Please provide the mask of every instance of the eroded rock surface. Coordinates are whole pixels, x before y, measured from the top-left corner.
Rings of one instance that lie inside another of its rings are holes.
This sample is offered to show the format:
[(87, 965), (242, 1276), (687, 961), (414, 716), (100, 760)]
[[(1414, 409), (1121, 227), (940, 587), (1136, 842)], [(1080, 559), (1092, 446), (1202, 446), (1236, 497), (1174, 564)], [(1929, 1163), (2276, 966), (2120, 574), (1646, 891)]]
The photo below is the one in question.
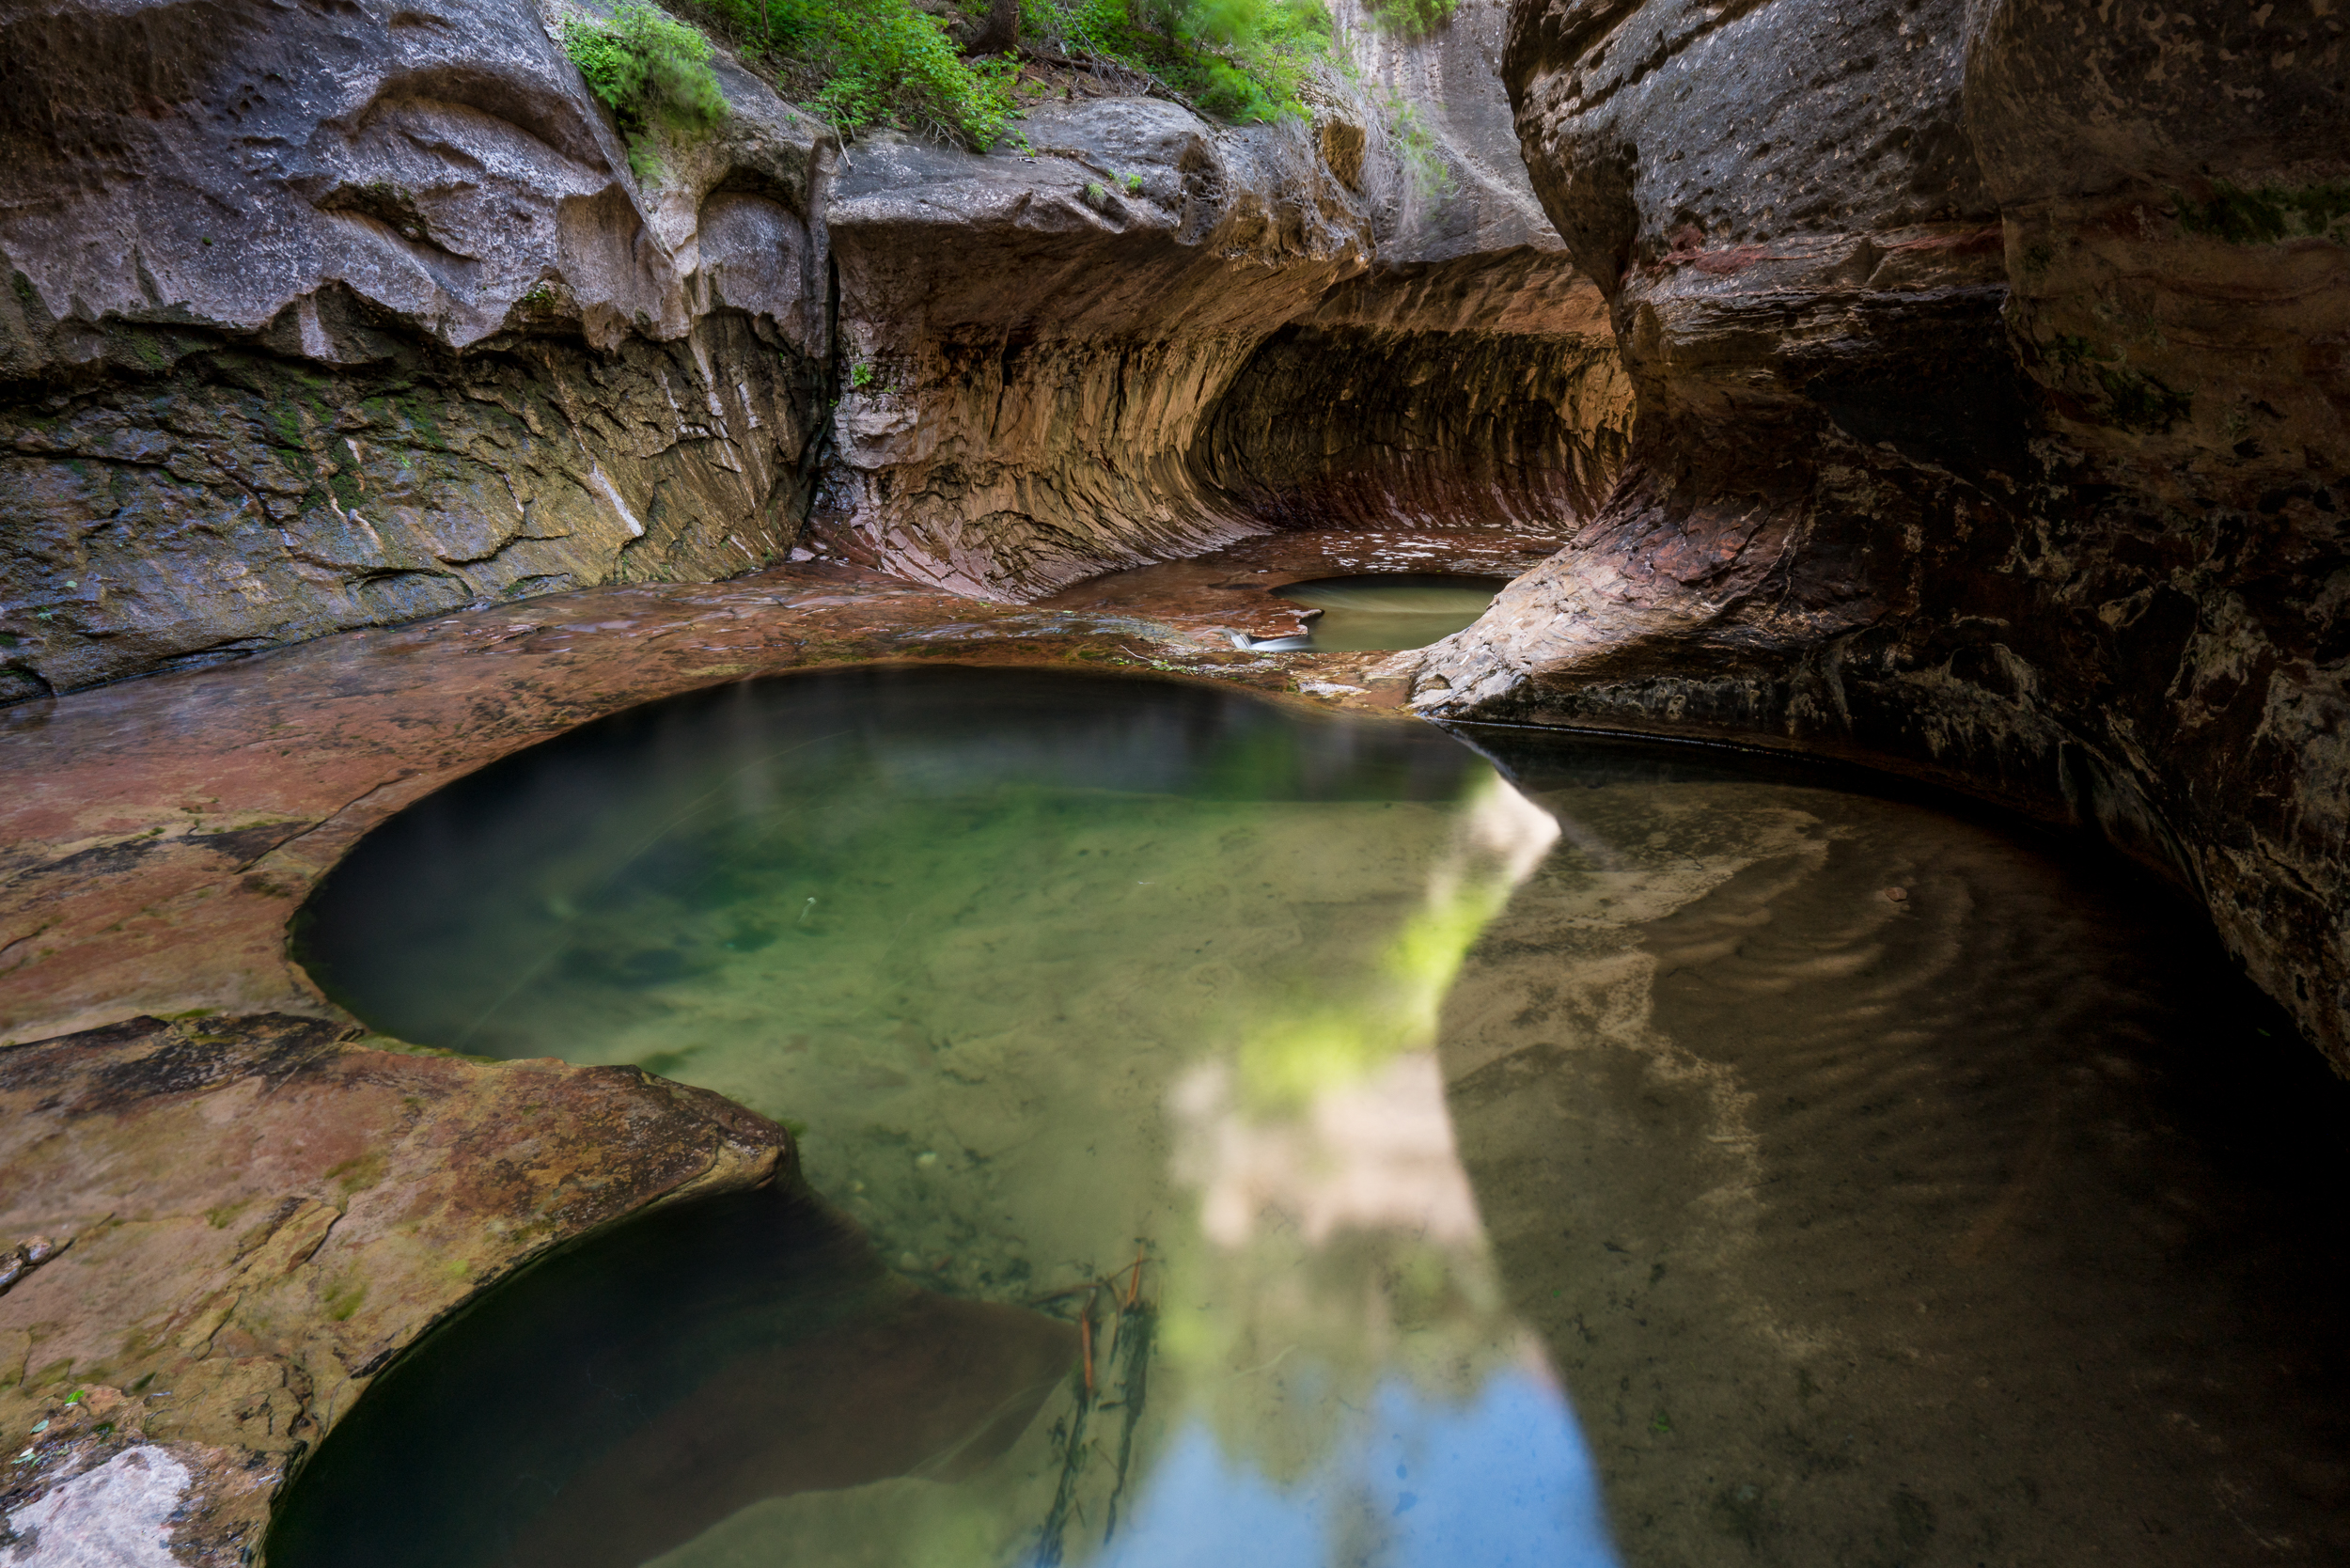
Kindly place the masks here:
[(0, 1426), (26, 1444), (0, 1475), (11, 1561), (230, 1565), (249, 1560), (275, 1488), (399, 1350), (466, 1299), (545, 1249), (653, 1203), (797, 1177), (784, 1130), (716, 1095), (620, 1068), (574, 1068), (550, 1060), (495, 1063), (377, 1047), (338, 1024), (258, 1013), (167, 1023), (149, 1017), (0, 1053), (0, 1100), (8, 1110), (0, 1233), (42, 1257), (0, 1293)]
[(0, 323), (0, 701), (481, 601), (627, 579), (727, 576), (774, 557), (798, 526), (824, 329), (815, 249), (830, 133), (731, 65), (721, 73), (732, 112), (718, 136), (667, 153), (658, 180), (639, 185), (604, 115), (525, 0), (449, 0), (262, 11), (165, 3), (112, 6), (68, 2), (0, 21), (11, 65), (0, 105), (0, 266), (11, 278)]
[(327, 632), (603, 582), (724, 578), (794, 545), (822, 472), (820, 549), (976, 596), (1020, 602), (1100, 572), (1211, 547), (1270, 525), (1394, 519), (1562, 525), (1590, 510), (1620, 464), (1630, 403), (1594, 292), (1547, 224), (1507, 146), (1508, 108), (1493, 71), (1505, 9), (1476, 0), (1431, 39), (1345, 27), (1367, 85), (1324, 82), (1312, 123), (1230, 129), (1159, 98), (1083, 96), (1033, 105), (1015, 142), (988, 155), (879, 133), (843, 156), (830, 133), (721, 55), (729, 116), (713, 136), (664, 143), (658, 173), (636, 179), (612, 127), (526, 0), (452, 0), (214, 17), (201, 7), (68, 3), (0, 23), (14, 68), (0, 99), (0, 259), (16, 281), (0, 312), (0, 701), (226, 656)]
[(1929, 773), (2044, 814), (2092, 823), (2201, 897), (2247, 968), (2350, 1067), (2350, 759), (2342, 745), (2349, 566), (2339, 499), (2350, 458), (2338, 351), (2350, 284), (2337, 19), (2308, 10), (2114, 18), (2068, 1), (1733, 7), (1525, 0), (1515, 10), (1506, 70), (1534, 183), (1560, 231), (1605, 289), (1639, 408), (1628, 469), (1606, 507), (1554, 561), (1508, 590), (1485, 621), (1416, 662), (1422, 710), (1772, 739)]
[[(1492, 157), (1507, 111), (1466, 20), (1460, 36), (1400, 47), (1359, 26), (1347, 39), (1397, 77), (1359, 101), (1322, 104), (1313, 124), (1220, 130), (1178, 105), (1142, 98), (1048, 103), (1029, 113), (1025, 145), (982, 159), (894, 136), (861, 141), (828, 209), (845, 364), (824, 539), (854, 559), (979, 597), (1024, 601), (1104, 572), (1216, 545), (1266, 526), (1570, 525), (1594, 509), (1621, 463), (1630, 404), (1598, 295), (1540, 213), (1521, 171)], [(1444, 136), (1407, 148), (1390, 122), (1395, 104), (1436, 106), (1447, 89), (1459, 95)], [(1499, 7), (1467, 10), (1497, 37)]]
[(835, 427), (841, 469), (826, 502), (863, 557), (909, 576), (983, 598), (1027, 599), (1107, 570), (1206, 548), (1250, 531), (1247, 520), (1202, 494), (1188, 460), (1202, 416), (1264, 336), (1364, 266), (1372, 244), (1367, 213), (1295, 127), (1219, 133), (1181, 106), (1145, 99), (1113, 99), (1035, 109), (1024, 126), (1033, 158), (1009, 148), (983, 159), (895, 135), (860, 142), (830, 204), (829, 231), (839, 279), (841, 352), (850, 364)]

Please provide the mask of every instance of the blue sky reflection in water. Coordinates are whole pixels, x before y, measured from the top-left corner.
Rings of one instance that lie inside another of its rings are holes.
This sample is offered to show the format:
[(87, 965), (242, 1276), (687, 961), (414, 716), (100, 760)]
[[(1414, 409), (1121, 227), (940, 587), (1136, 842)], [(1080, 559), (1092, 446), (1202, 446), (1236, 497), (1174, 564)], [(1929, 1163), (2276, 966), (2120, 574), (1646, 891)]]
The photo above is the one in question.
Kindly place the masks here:
[[(843, 672), (744, 684), (618, 716), (514, 757), (425, 801), (365, 842), (312, 902), (301, 950), (326, 987), (369, 1023), (424, 1045), (644, 1066), (800, 1124), (811, 1184), (860, 1228), (859, 1256), (890, 1278), (822, 1328), (779, 1326), (731, 1264), (664, 1265), (665, 1291), (555, 1357), (540, 1381), (581, 1390), (542, 1416), (567, 1432), (528, 1441), (533, 1490), (498, 1489), (494, 1456), (394, 1483), (386, 1472), (469, 1419), (465, 1379), (420, 1374), (305, 1483), (325, 1529), (280, 1564), (463, 1563), (446, 1528), (430, 1552), (402, 1558), (368, 1516), (441, 1509), (483, 1564), (691, 1568), (847, 1564), (1605, 1562), (1591, 1469), (1537, 1340), (1511, 1312), (1452, 1136), (1434, 1045), (1438, 1006), (1473, 941), (1549, 848), (1557, 827), (1469, 752), (1428, 729), (1297, 714), (1237, 694), (1160, 682), (937, 668)], [(601, 1403), (620, 1342), (650, 1319), (701, 1325), (628, 1396)], [(990, 1383), (992, 1367), (1090, 1341), (1094, 1374)], [(1221, 1553), (1215, 1532), (1261, 1513), (1246, 1556)]]
[(1369, 1560), (1401, 1568), (1612, 1568), (1595, 1478), (1582, 1440), (1553, 1388), (1528, 1372), (1498, 1372), (1465, 1406), (1442, 1405), (1402, 1383), (1381, 1387), (1369, 1439), (1332, 1459), (1307, 1485), (1284, 1492), (1225, 1454), (1204, 1427), (1191, 1426), (1178, 1434), (1150, 1483), (1129, 1532), (1104, 1556), (1104, 1568), (1194, 1568), (1262, 1561), (1326, 1562), (1354, 1560), (1330, 1549), (1340, 1537), (1368, 1526), (1378, 1537)]

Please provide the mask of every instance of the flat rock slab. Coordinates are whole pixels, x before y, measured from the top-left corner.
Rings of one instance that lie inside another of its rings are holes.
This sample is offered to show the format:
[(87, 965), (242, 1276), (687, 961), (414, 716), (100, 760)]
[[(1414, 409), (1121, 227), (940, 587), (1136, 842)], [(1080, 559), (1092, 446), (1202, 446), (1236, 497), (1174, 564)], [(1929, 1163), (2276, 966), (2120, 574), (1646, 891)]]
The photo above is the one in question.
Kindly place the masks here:
[[(1220, 557), (1104, 579), (1041, 607), (984, 604), (846, 566), (817, 563), (712, 584), (648, 586), (578, 592), (336, 636), (237, 662), (0, 708), (0, 1045), (99, 1027), (134, 1014), (284, 1011), (345, 1021), (286, 953), (286, 923), (313, 886), (368, 829), (444, 784), (509, 753), (627, 706), (744, 677), (851, 663), (944, 658), (965, 664), (1075, 664), (1215, 678), (1301, 701), (1377, 706), (1362, 675), (1378, 654), (1234, 653), (1217, 627), (1278, 632), (1294, 620), (1292, 606), (1213, 588), (1237, 571), (1268, 585), (1346, 570), (1368, 557), (1360, 535), (1281, 534), (1249, 541)], [(1516, 534), (1498, 546), (1469, 531), (1383, 536), (1390, 570), (1522, 571), (1549, 547)]]
[(792, 1144), (783, 1129), (717, 1095), (620, 1067), (571, 1067), (550, 1058), (500, 1063), (396, 1048), (316, 1018), (261, 1014), (171, 1023), (148, 1017), (0, 1054), (0, 1497), (15, 1562), (234, 1564), (258, 1542), (270, 1500), (292, 1463), (316, 1443), (399, 1350), (468, 1297), (545, 1250), (651, 1204), (797, 1177)]

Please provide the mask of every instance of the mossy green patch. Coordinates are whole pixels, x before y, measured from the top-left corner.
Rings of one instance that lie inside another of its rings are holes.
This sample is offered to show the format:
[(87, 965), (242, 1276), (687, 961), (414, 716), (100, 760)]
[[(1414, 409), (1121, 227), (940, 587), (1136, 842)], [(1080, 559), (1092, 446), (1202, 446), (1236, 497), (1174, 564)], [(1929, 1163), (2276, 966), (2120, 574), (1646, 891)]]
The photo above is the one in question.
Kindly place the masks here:
[(345, 1322), (354, 1315), (364, 1302), (368, 1290), (367, 1282), (362, 1278), (342, 1281), (325, 1296), (323, 1303), (328, 1316), (336, 1322)]
[(2350, 216), (2350, 182), (2326, 182), (2299, 187), (2267, 184), (2247, 190), (2225, 181), (2216, 181), (2209, 197), (2200, 200), (2174, 191), (2171, 195), (2177, 222), (2186, 232), (2214, 237), (2233, 244), (2275, 243), (2288, 239), (2327, 235), (2336, 224)]
[(338, 1191), (347, 1196), (375, 1185), (383, 1180), (386, 1168), (386, 1157), (381, 1150), (370, 1150), (366, 1152), (329, 1168), (325, 1174), (329, 1180), (335, 1182)]

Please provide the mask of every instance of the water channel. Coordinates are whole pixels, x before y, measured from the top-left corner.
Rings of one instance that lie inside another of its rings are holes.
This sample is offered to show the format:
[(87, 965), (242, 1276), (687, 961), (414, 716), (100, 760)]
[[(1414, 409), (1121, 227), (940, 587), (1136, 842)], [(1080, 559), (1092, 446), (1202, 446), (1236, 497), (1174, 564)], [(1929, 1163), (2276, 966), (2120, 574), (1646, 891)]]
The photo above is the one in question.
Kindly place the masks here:
[(1465, 629), (1483, 614), (1507, 579), (1443, 573), (1383, 572), (1297, 581), (1272, 590), (1272, 596), (1322, 613), (1311, 622), (1312, 648), (1323, 652), (1417, 649)]
[(365, 840), (304, 912), (297, 951), (333, 996), (406, 1041), (487, 1055), (626, 1063), (720, 1091), (798, 1128), (812, 1195), (754, 1194), (650, 1215), (503, 1286), (388, 1372), (298, 1480), (269, 1546), (272, 1568), (413, 1564), (1394, 1564), (2252, 1562), (2350, 1552), (2344, 1356), (2328, 1325), (2342, 1282), (2338, 1085), (2166, 903), (2124, 873), (2006, 826), (1778, 766), (1567, 739), (1310, 714), (1200, 685), (938, 666), (751, 681), (618, 715), (499, 762), (424, 801)]

